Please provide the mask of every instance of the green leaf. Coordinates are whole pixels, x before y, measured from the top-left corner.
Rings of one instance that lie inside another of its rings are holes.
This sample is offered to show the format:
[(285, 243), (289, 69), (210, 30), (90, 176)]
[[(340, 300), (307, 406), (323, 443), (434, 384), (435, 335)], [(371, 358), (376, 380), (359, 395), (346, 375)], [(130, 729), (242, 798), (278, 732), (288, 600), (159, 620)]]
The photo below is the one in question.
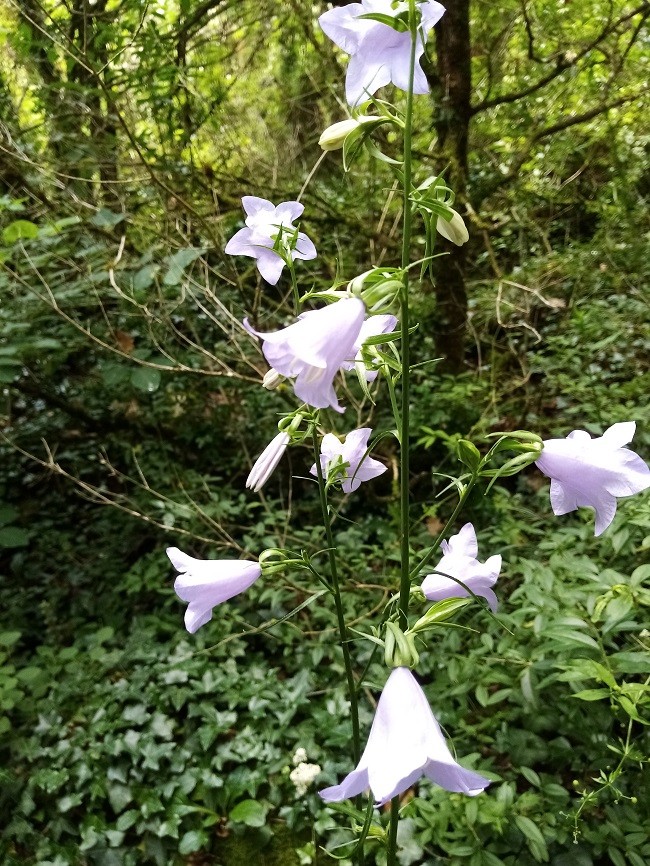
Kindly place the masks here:
[(17, 643), (21, 636), (21, 631), (6, 631), (0, 633), (0, 646), (10, 647)]
[(178, 251), (167, 259), (168, 269), (163, 279), (163, 283), (168, 286), (174, 286), (179, 284), (183, 278), (185, 269), (193, 262), (206, 252), (206, 248), (186, 248)]
[(32, 222), (25, 220), (16, 220), (8, 225), (3, 231), (3, 239), (5, 243), (12, 244), (21, 239), (33, 239), (38, 235), (39, 231), (38, 226)]
[(161, 372), (155, 369), (147, 367), (139, 367), (132, 372), (130, 379), (132, 385), (139, 390), (148, 393), (152, 393), (156, 391), (160, 385), (161, 379)]
[(585, 701), (595, 701), (605, 699), (610, 697), (610, 693), (609, 689), (599, 688), (594, 689), (587, 689), (573, 694), (572, 697)]
[(194, 853), (199, 851), (208, 844), (208, 838), (206, 832), (199, 830), (192, 830), (184, 834), (179, 843), (179, 853), (183, 855)]
[(545, 848), (545, 841), (541, 832), (534, 822), (529, 818), (522, 815), (517, 815), (514, 819), (516, 825), (525, 837), (530, 841), (541, 847)]
[(242, 823), (250, 827), (260, 828), (264, 826), (266, 821), (266, 817), (269, 807), (264, 804), (254, 800), (249, 799), (241, 802), (234, 807), (229, 816), (233, 822)]
[(6, 505), (2, 505), (0, 508), (0, 527), (13, 523), (18, 516), (18, 511), (14, 507)]
[(0, 548), (10, 548), (23, 547), (28, 544), (29, 534), (26, 530), (13, 526), (0, 528)]
[(91, 220), (94, 225), (103, 228), (111, 229), (124, 220), (126, 214), (120, 213), (116, 213), (105, 208), (100, 208)]

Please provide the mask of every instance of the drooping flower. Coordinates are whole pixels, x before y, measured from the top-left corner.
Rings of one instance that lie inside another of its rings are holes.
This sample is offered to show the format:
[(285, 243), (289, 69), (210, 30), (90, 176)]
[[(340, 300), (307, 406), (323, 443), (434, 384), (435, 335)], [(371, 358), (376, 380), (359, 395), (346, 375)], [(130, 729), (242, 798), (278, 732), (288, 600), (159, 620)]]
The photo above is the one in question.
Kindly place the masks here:
[(482, 792), (489, 783), (483, 776), (459, 766), (449, 751), (438, 723), (421, 688), (408, 668), (398, 667), (392, 671), (380, 697), (366, 747), (356, 768), (339, 784), (320, 791), (320, 796), (327, 802), (336, 802), (357, 796), (370, 787), (378, 806), (405, 792), (424, 775), (447, 791), (459, 792), (474, 796)]
[[(257, 267), (261, 275), (269, 284), (274, 285), (278, 282), (287, 258), (309, 260), (314, 259), (317, 255), (314, 243), (302, 232), (298, 232), (292, 222), (299, 218), (304, 210), (304, 206), (296, 201), (283, 202), (276, 206), (271, 201), (253, 196), (243, 196), (242, 202), (246, 215), (246, 227), (241, 229), (228, 241), (224, 251), (229, 254), (249, 256), (256, 259)], [(283, 254), (276, 251), (278, 244)]]
[(650, 487), (650, 469), (637, 454), (624, 446), (632, 440), (635, 432), (635, 422), (622, 422), (610, 426), (602, 436), (592, 439), (588, 431), (574, 430), (564, 439), (551, 439), (543, 442), (543, 450), (536, 464), (541, 471), (551, 479), (550, 498), (554, 514), (562, 515), (581, 507), (592, 507), (595, 511), (595, 536), (600, 535), (613, 521), (617, 506), (616, 498), (632, 495)]
[[(408, 90), (411, 43), (410, 32), (401, 32), (379, 21), (358, 17), (363, 15), (377, 13), (395, 18), (408, 10), (408, 3), (393, 4), (390, 0), (362, 0), (362, 3), (352, 3), (328, 11), (320, 16), (319, 23), (324, 32), (338, 47), (351, 56), (346, 78), (346, 98), (353, 107), (368, 98), (381, 87), (391, 82), (403, 90)], [(426, 77), (419, 63), (424, 50), (421, 32), (427, 33), (440, 20), (445, 10), (441, 4), (432, 0), (416, 3), (421, 19), (417, 37), (413, 89), (416, 94), (426, 94), (429, 89)]]
[(442, 573), (429, 574), (424, 578), (421, 588), (427, 599), (435, 601), (453, 597), (463, 597), (471, 595), (467, 589), (444, 575), (449, 575), (461, 581), (476, 595), (484, 597), (492, 611), (496, 612), (498, 602), (492, 587), (499, 576), (502, 559), (500, 555), (492, 555), (484, 564), (478, 561), (478, 546), (476, 534), (472, 523), (466, 523), (458, 534), (441, 543), (443, 555), (435, 570)]
[(297, 322), (279, 331), (267, 333), (260, 333), (251, 328), (245, 319), (244, 324), (249, 331), (263, 340), (262, 351), (271, 367), (283, 376), (295, 378), (294, 387), (295, 394), (306, 403), (315, 408), (332, 408), (339, 412), (343, 412), (334, 389), (333, 380), (345, 361), (352, 359), (356, 355), (355, 345), (363, 323), (365, 308), (363, 302), (356, 298), (345, 298), (328, 306), (301, 314)]
[(246, 488), (251, 489), (255, 492), (259, 491), (274, 471), (285, 451), (290, 441), (290, 436), (285, 432), (279, 432), (270, 442), (257, 459), (251, 470), (245, 484)]
[[(380, 462), (367, 455), (368, 439), (372, 431), (371, 428), (360, 428), (349, 433), (342, 442), (335, 434), (328, 433), (324, 436), (321, 445), (320, 461), (323, 474), (326, 479), (329, 471), (334, 464), (339, 464), (346, 470), (339, 478), (342, 482), (342, 488), (344, 493), (348, 494), (358, 489), (361, 483), (370, 480), (386, 471), (387, 467)], [(317, 475), (317, 468), (315, 463), (310, 470), (311, 475)]]
[(469, 240), (469, 234), (467, 228), (463, 219), (459, 213), (452, 209), (453, 213), (452, 219), (448, 220), (439, 215), (437, 220), (436, 227), (437, 232), (451, 242), (460, 247)]
[(212, 618), (212, 611), (214, 607), (248, 589), (261, 576), (261, 566), (255, 562), (236, 560), (201, 560), (188, 556), (177, 548), (171, 546), (166, 552), (173, 565), (180, 573), (175, 580), (174, 589), (179, 598), (189, 603), (185, 613), (185, 625), (188, 632), (193, 633)]
[[(397, 319), (394, 315), (382, 314), (367, 317), (363, 323), (353, 349), (354, 353), (354, 360), (346, 360), (342, 365), (342, 369), (349, 370), (353, 370), (356, 364), (363, 364), (362, 352), (362, 348), (365, 341), (372, 337), (390, 333), (395, 330), (397, 323)], [(363, 366), (363, 375), (368, 382), (374, 381), (378, 374), (377, 370), (365, 364)]]

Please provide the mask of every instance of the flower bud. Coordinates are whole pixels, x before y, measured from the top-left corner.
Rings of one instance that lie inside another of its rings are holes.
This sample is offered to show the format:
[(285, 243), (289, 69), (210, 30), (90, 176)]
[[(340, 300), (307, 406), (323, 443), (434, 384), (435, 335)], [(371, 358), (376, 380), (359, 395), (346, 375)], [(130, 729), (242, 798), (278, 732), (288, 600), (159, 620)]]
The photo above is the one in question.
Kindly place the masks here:
[(325, 151), (333, 151), (342, 148), (347, 137), (357, 131), (365, 124), (377, 121), (382, 119), (363, 115), (356, 118), (351, 118), (335, 123), (323, 131), (319, 140), (320, 147)]
[(274, 390), (281, 384), (284, 378), (280, 373), (271, 367), (264, 376), (262, 382), (263, 387), (268, 390)]
[(451, 209), (453, 215), (451, 220), (444, 219), (442, 216), (437, 217), (436, 230), (444, 237), (456, 245), (461, 246), (469, 240), (469, 234), (462, 217), (455, 210)]
[(258, 492), (266, 482), (278, 464), (284, 453), (290, 441), (290, 437), (288, 433), (284, 432), (280, 432), (271, 441), (257, 459), (251, 470), (245, 485), (248, 489)]

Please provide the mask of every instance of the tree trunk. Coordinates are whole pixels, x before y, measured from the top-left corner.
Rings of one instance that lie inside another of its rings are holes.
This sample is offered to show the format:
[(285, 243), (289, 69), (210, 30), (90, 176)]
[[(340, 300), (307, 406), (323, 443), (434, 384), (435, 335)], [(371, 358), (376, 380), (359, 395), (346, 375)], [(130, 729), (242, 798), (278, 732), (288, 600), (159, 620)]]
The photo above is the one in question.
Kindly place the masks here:
[[(462, 204), (466, 197), (468, 172), (468, 141), (471, 112), (471, 81), (470, 0), (447, 0), (445, 13), (435, 29), (437, 54), (436, 69), (427, 71), (436, 101), (435, 129), (437, 133), (439, 164), (457, 197), (459, 213), (464, 214)], [(438, 354), (444, 358), (444, 368), (451, 373), (463, 369), (467, 311), (467, 297), (465, 281), (466, 246), (459, 247), (441, 238), (438, 250), (448, 254), (434, 261), (436, 280), (436, 311), (433, 324)]]

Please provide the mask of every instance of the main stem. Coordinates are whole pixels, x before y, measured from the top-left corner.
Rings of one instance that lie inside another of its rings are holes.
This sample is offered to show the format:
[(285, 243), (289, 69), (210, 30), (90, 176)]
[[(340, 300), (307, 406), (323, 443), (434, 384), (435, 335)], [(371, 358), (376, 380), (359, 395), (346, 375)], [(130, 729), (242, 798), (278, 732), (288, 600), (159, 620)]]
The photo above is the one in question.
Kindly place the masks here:
[(356, 765), (360, 758), (360, 733), (357, 695), (348, 643), (348, 634), (344, 616), (338, 573), (336, 554), (327, 499), (327, 493), (321, 465), (316, 429), (314, 425), (313, 438), (313, 447), (317, 476), (322, 517), (328, 550), (332, 594), (334, 598), (337, 621), (349, 695), (352, 727), (353, 757)]
[[(401, 572), (399, 606), (400, 627), (406, 628), (408, 624), (408, 608), (410, 596), (410, 487), (409, 483), (410, 469), (410, 347), (409, 270), (413, 215), (410, 197), (412, 182), (412, 141), (413, 89), (416, 57), (417, 35), (415, 0), (409, 0), (409, 19), (411, 38), (411, 48), (409, 66), (409, 74), (403, 142), (403, 228), (401, 266), (403, 275), (403, 281), (400, 304), (402, 363), (401, 380), (402, 384), (401, 399), (401, 415), (399, 428), (400, 440), (400, 496)], [(399, 817), (399, 798), (395, 797), (391, 803), (390, 824), (387, 845), (387, 866), (397, 866), (397, 832)]]
[(404, 629), (407, 625), (407, 616), (410, 593), (410, 524), (409, 520), (410, 504), (410, 488), (409, 484), (410, 466), (409, 444), (410, 428), (410, 348), (409, 271), (413, 213), (410, 197), (412, 181), (412, 135), (413, 89), (417, 36), (414, 0), (410, 0), (409, 18), (411, 27), (411, 46), (409, 75), (403, 143), (403, 231), (401, 265), (403, 273), (403, 282), (400, 303), (401, 345), (402, 351), (400, 441), (400, 521), (401, 543), (401, 574), (399, 608), (400, 624)]

